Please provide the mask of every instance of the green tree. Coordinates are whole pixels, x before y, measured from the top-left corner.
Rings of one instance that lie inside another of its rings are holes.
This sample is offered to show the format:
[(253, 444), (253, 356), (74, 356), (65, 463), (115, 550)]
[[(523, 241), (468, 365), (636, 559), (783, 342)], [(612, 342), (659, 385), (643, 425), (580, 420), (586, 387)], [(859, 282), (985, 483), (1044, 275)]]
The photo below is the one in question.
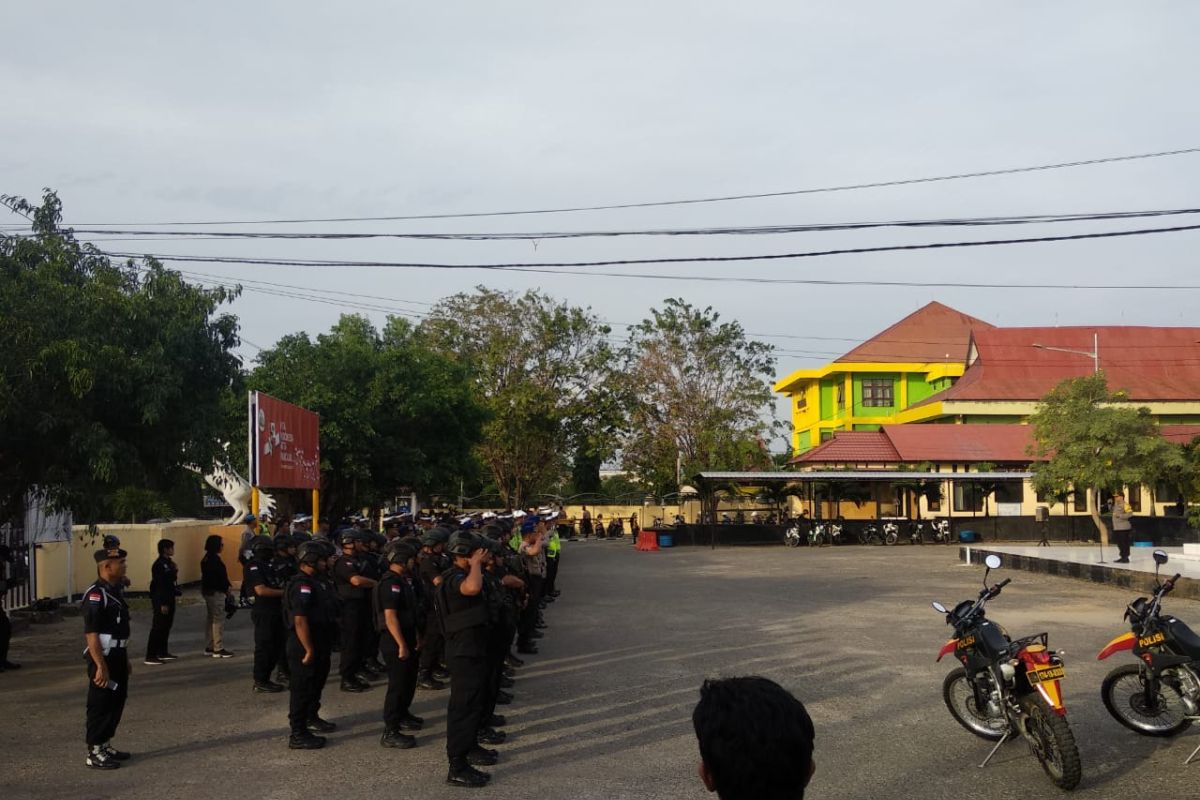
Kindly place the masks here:
[(1129, 407), (1123, 392), (1110, 393), (1104, 372), (1095, 375), (1064, 380), (1047, 395), (1030, 418), (1034, 431), (1033, 456), (1047, 460), (1037, 466), (1033, 481), (1036, 490), (1052, 495), (1062, 495), (1072, 489), (1088, 491), (1092, 520), (1100, 535), (1102, 547), (1108, 545), (1109, 529), (1099, 513), (1100, 490), (1118, 490), (1128, 485), (1151, 482), (1165, 471), (1177, 467), (1183, 458), (1180, 449), (1161, 437), (1157, 424), (1147, 407)]
[(914, 499), (917, 520), (921, 519), (920, 500), (924, 499), (926, 504), (939, 502), (944, 499), (943, 481), (938, 477), (931, 462), (922, 462), (914, 465), (901, 465), (896, 469), (901, 472), (912, 473), (912, 476), (895, 482), (894, 486), (908, 493)]
[(236, 318), (218, 312), (237, 292), (194, 286), (153, 260), (115, 264), (92, 246), (77, 241), (70, 230), (60, 228), (62, 206), (56, 195), (47, 189), (40, 207), (16, 197), (2, 197), (3, 205), (31, 221), (33, 236), (0, 236), (0, 442), (0, 514), (8, 516), (20, 508), (27, 493), (37, 491), (56, 507), (72, 509), (77, 519), (92, 522), (135, 505), (162, 510), (153, 493), (165, 492), (179, 478), (182, 465), (211, 463), (224, 429), (222, 403), (241, 367), (232, 350), (239, 343)]
[(712, 308), (697, 309), (682, 299), (667, 299), (651, 316), (630, 330), (630, 341), (623, 355), (625, 379), (629, 387), (629, 423), (621, 451), (625, 468), (660, 494), (677, 490), (681, 478), (705, 470), (741, 470), (770, 468), (773, 462), (764, 444), (778, 425), (772, 420), (773, 396), (770, 387), (775, 365), (770, 345), (748, 339), (739, 322), (723, 322)]
[(601, 462), (615, 451), (616, 436), (622, 424), (620, 385), (611, 379), (612, 352), (606, 337), (611, 330), (588, 310), (572, 306), (533, 290), (518, 294), (479, 287), (473, 292), (453, 295), (439, 302), (418, 329), (425, 344), (468, 368), (479, 401), (489, 414), (477, 452), (505, 503), (513, 506), (562, 484), (570, 470), (568, 456)]
[(330, 331), (313, 339), (302, 333), (283, 337), (275, 346), (260, 353), (247, 385), (321, 414), (322, 506), (332, 518), (368, 505), (380, 505), (408, 488), (422, 494), (455, 488), (459, 480), (472, 477), (477, 468), (470, 454), (479, 439), (484, 413), (474, 399), (469, 379), (461, 366), (430, 350), (415, 338), (411, 325), (392, 317), (381, 335), (363, 316), (344, 315)]

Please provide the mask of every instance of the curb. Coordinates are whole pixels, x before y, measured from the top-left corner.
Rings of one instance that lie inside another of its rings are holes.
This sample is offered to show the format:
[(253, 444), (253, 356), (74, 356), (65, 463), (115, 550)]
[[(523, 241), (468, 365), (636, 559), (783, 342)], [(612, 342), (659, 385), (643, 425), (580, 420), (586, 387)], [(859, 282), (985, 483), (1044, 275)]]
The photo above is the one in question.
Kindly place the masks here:
[[(982, 547), (972, 547), (959, 546), (959, 560), (965, 562), (970, 551), (972, 563), (981, 561), (983, 557), (993, 554), (1002, 558), (1006, 568), (1078, 579), (1149, 594), (1156, 587), (1153, 574), (1115, 568), (1102, 564), (1082, 564), (997, 551)], [(1200, 599), (1200, 581), (1182, 577), (1177, 583), (1171, 596), (1189, 599)], [(1163, 574), (1168, 577), (1174, 573), (1168, 564)]]

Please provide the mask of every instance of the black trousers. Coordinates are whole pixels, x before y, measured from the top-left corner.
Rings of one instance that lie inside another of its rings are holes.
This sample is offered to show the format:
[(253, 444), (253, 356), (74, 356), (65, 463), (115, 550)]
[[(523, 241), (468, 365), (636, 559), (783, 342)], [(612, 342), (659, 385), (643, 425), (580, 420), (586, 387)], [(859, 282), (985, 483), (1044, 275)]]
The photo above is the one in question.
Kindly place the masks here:
[(408, 658), (401, 660), (398, 655), (398, 646), (392, 636), (386, 632), (380, 632), (380, 656), (387, 669), (388, 682), (383, 711), (383, 719), (386, 729), (395, 730), (399, 728), (400, 723), (410, 712), (410, 707), (415, 695), (419, 666), (419, 657), (410, 644)]
[(1119, 558), (1128, 559), (1131, 551), (1132, 530), (1122, 530), (1118, 531), (1114, 531), (1114, 538), (1119, 551)]
[(423, 645), (420, 655), (420, 673), (427, 673), (438, 667), (444, 658), (445, 650), (445, 640), (437, 614), (431, 612), (428, 616), (424, 634)]
[(535, 629), (538, 616), (539, 604), (543, 595), (544, 577), (535, 575), (528, 575), (528, 601), (526, 607), (522, 609), (518, 625), (519, 641), (522, 645), (532, 642), (531, 635)]
[(105, 658), (110, 680), (117, 684), (117, 688), (113, 690), (98, 687), (92, 682), (98, 669), (90, 657), (86, 655), (87, 661), (88, 688), (86, 710), (86, 742), (89, 747), (107, 743), (113, 738), (121, 720), (128, 693), (129, 673), (128, 653), (125, 648), (111, 650)]
[(304, 649), (294, 631), (289, 634), (286, 649), (290, 672), (290, 689), (289, 720), (290, 730), (293, 735), (299, 735), (307, 732), (307, 721), (317, 717), (321, 703), (321, 696), (331, 668), (331, 643), (318, 641), (314, 643), (314, 660), (308, 665), (303, 665)]
[(173, 598), (167, 606), (167, 612), (163, 614), (161, 605), (154, 605), (151, 626), (147, 641), (146, 654), (146, 659), (158, 658), (169, 653), (168, 640), (173, 624), (176, 608), (175, 600)]
[(339, 672), (342, 680), (348, 680), (362, 671), (366, 655), (367, 635), (369, 631), (367, 620), (368, 604), (362, 600), (343, 600), (341, 612), (341, 648), (339, 664)]
[(252, 611), (251, 616), (254, 628), (254, 643), (253, 678), (255, 683), (265, 683), (270, 682), (274, 669), (285, 662), (286, 632), (281, 610), (265, 609), (261, 611)]
[[(7, 661), (9, 652), (12, 630), (11, 622), (2, 605), (0, 605), (0, 663)], [(2, 595), (0, 595), (0, 601), (2, 601)]]
[(481, 727), (485, 727), (486, 720), (495, 713), (505, 661), (516, 630), (515, 626), (500, 624), (494, 628), (489, 639), (487, 658), (487, 667), (489, 671), (483, 710), (481, 717)]
[(547, 559), (547, 575), (544, 590), (547, 594), (553, 593), (556, 589), (556, 580), (559, 569), (561, 555), (556, 557)]
[(477, 746), (477, 735), (482, 726), (489, 674), (486, 650), (475, 649), (469, 654), (457, 654), (452, 646), (447, 646), (447, 660), (451, 677), (450, 694), (447, 711), (447, 754), (451, 767), (465, 766), (467, 754)]

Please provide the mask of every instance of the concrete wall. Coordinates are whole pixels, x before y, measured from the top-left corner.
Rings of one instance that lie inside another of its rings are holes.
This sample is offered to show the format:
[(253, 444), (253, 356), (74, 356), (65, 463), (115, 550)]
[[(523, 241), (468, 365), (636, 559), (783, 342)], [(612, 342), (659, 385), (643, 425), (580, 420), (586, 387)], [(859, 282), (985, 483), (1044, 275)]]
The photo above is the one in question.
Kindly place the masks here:
[(103, 536), (111, 534), (118, 536), (127, 552), (127, 576), (131, 582), (129, 592), (145, 592), (149, 590), (150, 568), (157, 556), (157, 545), (162, 538), (175, 541), (175, 561), (179, 568), (180, 584), (199, 582), (204, 541), (210, 533), (219, 533), (228, 542), (222, 555), (234, 584), (240, 583), (241, 569), (237, 562), (236, 552), (241, 530), (240, 526), (211, 525), (211, 521), (181, 520), (163, 524), (98, 525), (98, 534), (93, 538), (84, 526), (76, 526), (72, 542), (53, 542), (36, 545), (36, 585), (38, 597), (62, 598), (70, 594), (77, 596), (96, 579), (96, 566), (93, 554), (101, 545)]

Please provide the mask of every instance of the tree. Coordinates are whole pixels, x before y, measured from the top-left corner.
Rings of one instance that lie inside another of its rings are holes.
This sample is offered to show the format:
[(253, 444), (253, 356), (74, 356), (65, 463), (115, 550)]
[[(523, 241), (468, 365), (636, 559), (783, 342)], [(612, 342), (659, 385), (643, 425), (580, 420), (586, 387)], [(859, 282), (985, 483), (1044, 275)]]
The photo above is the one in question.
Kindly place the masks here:
[(894, 486), (906, 492), (912, 497), (915, 504), (917, 519), (921, 520), (921, 499), (925, 500), (927, 504), (944, 500), (943, 481), (935, 474), (933, 464), (929, 462), (922, 462), (915, 465), (900, 465), (897, 471), (913, 473), (913, 477), (894, 482)]
[(114, 263), (92, 246), (76, 241), (70, 229), (60, 229), (62, 206), (57, 196), (47, 189), (40, 207), (16, 197), (2, 197), (3, 205), (32, 221), (33, 236), (0, 236), (0, 442), (0, 515), (7, 517), (19, 510), (30, 492), (42, 495), (54, 507), (72, 509), (77, 519), (92, 521), (137, 506), (162, 509), (154, 495), (172, 487), (184, 465), (211, 463), (223, 431), (222, 403), (241, 367), (232, 350), (239, 342), (236, 318), (218, 310), (237, 295), (236, 290), (198, 288), (150, 258), (140, 265)]
[(623, 354), (624, 372), (631, 392), (628, 430), (621, 446), (625, 468), (660, 494), (678, 489), (679, 477), (705, 470), (741, 470), (771, 468), (771, 458), (764, 444), (777, 425), (772, 418), (773, 398), (770, 381), (775, 368), (771, 345), (747, 339), (739, 322), (722, 322), (711, 308), (697, 309), (681, 299), (669, 299), (648, 318), (630, 330), (630, 341)]
[(347, 514), (365, 505), (380, 505), (405, 488), (422, 493), (455, 488), (460, 479), (471, 478), (477, 468), (470, 454), (480, 436), (484, 413), (475, 401), (468, 376), (461, 366), (422, 345), (407, 322), (392, 317), (381, 335), (364, 316), (344, 315), (329, 332), (313, 340), (303, 333), (286, 336), (258, 356), (258, 364), (248, 379), (248, 386), (320, 413), (323, 506), (331, 518)]
[(469, 370), (478, 401), (489, 413), (478, 452), (503, 500), (513, 507), (562, 483), (569, 473), (568, 456), (601, 462), (615, 451), (615, 440), (622, 423), (621, 385), (612, 379), (612, 350), (606, 338), (610, 329), (588, 310), (562, 303), (534, 290), (519, 294), (478, 287), (474, 292), (457, 294), (439, 302), (418, 329), (423, 343)]
[(1072, 489), (1087, 490), (1092, 520), (1100, 535), (1102, 547), (1108, 545), (1108, 528), (1100, 514), (1099, 505), (1101, 489), (1117, 490), (1129, 485), (1150, 482), (1164, 471), (1177, 467), (1182, 458), (1179, 448), (1163, 439), (1149, 409), (1127, 407), (1124, 393), (1110, 393), (1104, 373), (1065, 380), (1048, 393), (1029, 420), (1034, 429), (1033, 455), (1047, 461), (1037, 466), (1033, 481), (1035, 489), (1053, 495), (1060, 495)]

